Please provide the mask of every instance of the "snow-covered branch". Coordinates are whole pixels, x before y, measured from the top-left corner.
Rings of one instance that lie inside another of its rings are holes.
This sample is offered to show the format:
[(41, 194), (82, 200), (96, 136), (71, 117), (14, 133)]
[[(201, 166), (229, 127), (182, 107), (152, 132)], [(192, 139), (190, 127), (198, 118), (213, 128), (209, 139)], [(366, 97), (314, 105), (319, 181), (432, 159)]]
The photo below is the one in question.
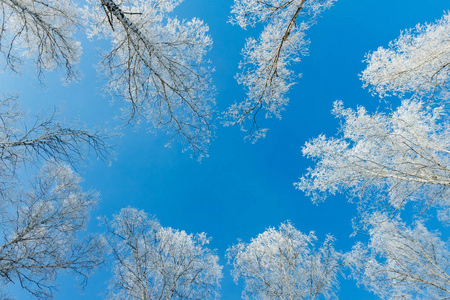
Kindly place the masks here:
[(207, 156), (207, 149), (213, 134), (214, 126), (210, 123), (214, 116), (214, 99), (215, 89), (211, 83), (209, 62), (203, 58), (212, 44), (211, 38), (207, 35), (208, 27), (201, 21), (195, 18), (189, 21), (180, 21), (167, 15), (182, 1), (174, 0), (129, 0), (118, 3), (111, 0), (90, 0), (85, 12), (92, 23), (90, 36), (109, 37), (112, 41), (112, 50), (104, 55), (100, 68), (109, 80), (105, 90), (130, 104), (124, 110), (124, 117), (128, 122), (145, 120), (152, 123), (153, 127), (163, 129), (170, 137), (169, 144), (172, 139), (179, 139), (184, 145), (184, 150), (189, 150), (196, 158)]
[(430, 206), (441, 207), (442, 218), (446, 219), (449, 214), (448, 198), (450, 186), (450, 124), (446, 118), (442, 107), (432, 109), (417, 101), (403, 101), (402, 105), (389, 115), (381, 113), (370, 114), (361, 106), (357, 111), (343, 108), (342, 102), (335, 102), (334, 114), (344, 119), (341, 129), (342, 135), (334, 138), (328, 138), (322, 135), (307, 143), (303, 149), (304, 155), (315, 160), (315, 166), (308, 171), (295, 186), (313, 197), (314, 201), (322, 200), (329, 194), (347, 191), (363, 200), (361, 204), (366, 208), (369, 206), (380, 207), (378, 201), (387, 199), (389, 204), (396, 209), (401, 208), (408, 200), (423, 204), (423, 210)]
[(124, 208), (111, 221), (104, 219), (105, 226), (107, 230), (107, 240), (110, 246), (110, 250), (114, 259), (114, 275), (109, 287), (109, 298), (114, 299), (139, 299), (143, 300), (158, 299), (218, 299), (219, 282), (222, 276), (221, 267), (218, 263), (218, 257), (206, 247), (210, 239), (203, 233), (194, 235), (169, 228), (164, 228), (154, 219), (147, 216), (144, 212), (131, 208)]
[(255, 238), (248, 244), (241, 242), (227, 249), (227, 256), (233, 267), (232, 274), (236, 282), (241, 278), (245, 281), (245, 287), (242, 295), (243, 299), (287, 299), (285, 300), (315, 299), (319, 297), (335, 298), (338, 287), (337, 277), (341, 263), (341, 254), (334, 249), (334, 240), (333, 236), (327, 236), (321, 248), (316, 248), (315, 244), (317, 239), (313, 232), (306, 235), (295, 229), (289, 222), (280, 225), (278, 229), (270, 228)]
[(414, 29), (404, 31), (399, 38), (391, 42), (388, 48), (379, 47), (376, 51), (368, 54), (366, 60), (368, 64), (366, 69), (360, 74), (365, 86), (369, 86), (372, 92), (381, 96), (413, 94), (430, 99), (434, 98), (437, 102), (448, 101), (449, 83), (448, 79), (450, 70), (450, 16), (447, 12), (440, 20), (431, 24), (418, 24)]
[(353, 251), (347, 254), (347, 263), (352, 270), (352, 275), (357, 281), (382, 299), (448, 299), (450, 295), (450, 250), (447, 243), (439, 238), (439, 234), (429, 231), (422, 222), (417, 222), (413, 227), (409, 227), (396, 218), (391, 220), (385, 215), (379, 214), (374, 216), (370, 223), (370, 240), (368, 244), (359, 243), (353, 247)]
[(233, 17), (230, 22), (242, 27), (253, 26), (258, 22), (267, 23), (258, 40), (249, 37), (242, 52), (243, 60), (238, 67), (243, 71), (236, 76), (239, 83), (245, 86), (247, 93), (247, 97), (244, 101), (233, 104), (224, 115), (224, 126), (240, 125), (242, 130), (248, 133), (247, 137), (253, 142), (265, 136), (268, 129), (260, 127), (256, 118), (260, 111), (265, 112), (265, 118), (275, 117), (281, 119), (281, 113), (287, 105), (289, 100), (286, 95), (295, 81), (296, 74), (288, 68), (292, 63), (300, 61), (301, 57), (307, 54), (309, 41), (305, 38), (307, 29), (315, 23), (318, 16), (322, 11), (332, 6), (336, 0), (236, 0), (232, 9)]

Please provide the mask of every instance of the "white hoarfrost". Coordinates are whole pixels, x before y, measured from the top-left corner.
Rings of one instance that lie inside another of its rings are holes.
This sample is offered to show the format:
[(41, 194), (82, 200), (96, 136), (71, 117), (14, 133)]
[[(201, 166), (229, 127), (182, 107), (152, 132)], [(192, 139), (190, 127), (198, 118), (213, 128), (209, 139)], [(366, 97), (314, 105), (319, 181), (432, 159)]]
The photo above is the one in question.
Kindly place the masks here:
[(334, 240), (333, 236), (327, 236), (322, 246), (316, 248), (315, 244), (317, 239), (313, 232), (306, 235), (295, 229), (289, 222), (281, 224), (278, 229), (270, 228), (255, 238), (248, 244), (241, 242), (227, 249), (227, 256), (233, 268), (232, 274), (236, 282), (242, 278), (245, 284), (242, 299), (316, 299), (317, 297), (336, 298), (336, 292), (338, 288), (337, 276), (339, 271), (341, 254), (334, 249)]
[(16, 169), (21, 167), (25, 164), (32, 164), (37, 163), (42, 160), (55, 160), (61, 162), (67, 162), (73, 166), (78, 162), (84, 162), (87, 158), (90, 151), (94, 152), (98, 158), (107, 159), (109, 151), (109, 147), (98, 133), (84, 129), (79, 126), (70, 126), (58, 121), (58, 110), (48, 116), (43, 115), (31, 116), (22, 111), (15, 96), (0, 99), (0, 182), (8, 176), (15, 176)]
[[(401, 106), (387, 114), (379, 113), (369, 114), (362, 106), (356, 111), (345, 109), (340, 101), (335, 103), (334, 114), (344, 119), (340, 137), (328, 138), (322, 135), (306, 144), (303, 150), (304, 155), (315, 160), (316, 165), (294, 185), (313, 197), (314, 201), (322, 199), (328, 194), (349, 190), (353, 196), (367, 199), (370, 204), (386, 199), (396, 210), (409, 201), (421, 202), (423, 210), (433, 206), (440, 208), (440, 219), (446, 221), (450, 219), (448, 192), (450, 185), (450, 124), (447, 117), (448, 77), (450, 58), (449, 13), (433, 24), (417, 25), (415, 29), (406, 31), (396, 40), (390, 43), (389, 49), (381, 48), (367, 56), (368, 65), (361, 75), (364, 84), (381, 96), (414, 94), (411, 100), (403, 100)], [(445, 101), (429, 101), (434, 98)]]
[(266, 118), (274, 117), (281, 118), (281, 113), (289, 103), (286, 95), (298, 76), (289, 68), (292, 62), (298, 62), (302, 56), (307, 54), (309, 41), (305, 37), (307, 29), (315, 23), (318, 16), (322, 11), (332, 6), (335, 0), (270, 0), (266, 1), (256, 0), (236, 0), (232, 9), (233, 16), (230, 22), (238, 25), (245, 29), (248, 26), (254, 26), (258, 23), (265, 23), (266, 25), (258, 39), (248, 38), (242, 52), (243, 58), (239, 66), (241, 72), (236, 77), (238, 82), (244, 86), (247, 92), (247, 97), (244, 101), (233, 104), (224, 114), (224, 126), (240, 125), (242, 130), (248, 133), (247, 137), (253, 142), (265, 136), (268, 128), (260, 128), (257, 119), (257, 113), (265, 113)]
[[(440, 220), (447, 223), (450, 219), (449, 191), (450, 183), (450, 124), (448, 120), (448, 76), (450, 59), (449, 28), (450, 15), (446, 14), (434, 24), (417, 25), (415, 29), (403, 32), (398, 39), (390, 43), (389, 48), (380, 48), (367, 56), (368, 65), (361, 76), (365, 86), (369, 86), (373, 93), (382, 97), (395, 95), (403, 99), (399, 107), (382, 112), (368, 113), (365, 108), (345, 109), (341, 101), (335, 102), (333, 113), (343, 119), (339, 135), (335, 137), (320, 136), (305, 144), (303, 154), (316, 162), (295, 186), (313, 197), (313, 201), (317, 202), (338, 192), (349, 192), (350, 196), (359, 200), (359, 211), (362, 228), (369, 231), (370, 240), (367, 244), (357, 243), (346, 257), (346, 262), (351, 269), (354, 278), (368, 289), (383, 299), (446, 299), (450, 298), (449, 251), (448, 242), (441, 240), (438, 233), (426, 229), (423, 213), (437, 210)], [(412, 227), (399, 220), (403, 209), (408, 211), (415, 222)], [(408, 202), (416, 204), (409, 211)]]
[(427, 230), (423, 223), (417, 222), (411, 228), (396, 218), (391, 220), (387, 215), (377, 214), (372, 218), (369, 231), (370, 239), (368, 244), (359, 243), (354, 246), (352, 252), (347, 254), (346, 262), (352, 270), (352, 274), (359, 284), (363, 285), (382, 299), (448, 299), (450, 295), (450, 254), (449, 243), (442, 240), (438, 233)]
[(369, 54), (366, 59), (368, 66), (362, 73), (361, 78), (365, 86), (369, 86), (372, 91), (382, 97), (392, 95), (402, 95), (411, 93), (433, 99), (448, 101), (450, 61), (450, 16), (447, 12), (441, 19), (434, 23), (422, 25), (418, 24), (414, 29), (404, 31), (399, 38), (391, 42), (388, 48), (381, 47), (377, 50)]
[(153, 126), (167, 132), (170, 137), (169, 143), (174, 139), (179, 139), (184, 145), (184, 150), (189, 150), (195, 157), (200, 158), (207, 155), (207, 149), (213, 134), (213, 126), (210, 122), (214, 116), (214, 99), (215, 89), (211, 82), (209, 61), (205, 60), (204, 56), (213, 43), (207, 32), (209, 28), (200, 20), (195, 18), (189, 21), (172, 18), (168, 15), (182, 1), (176, 0), (129, 0), (117, 2), (110, 0), (89, 0), (84, 12), (91, 23), (89, 35), (111, 39), (112, 47), (110, 53), (105, 53), (99, 67), (108, 79), (105, 90), (128, 103), (124, 110), (124, 117), (129, 121), (145, 120), (151, 122)]
[[(57, 121), (57, 115), (29, 117), (20, 109), (15, 97), (7, 97), (0, 100), (0, 230), (0, 281), (4, 285), (17, 284), (38, 298), (50, 298), (55, 290), (55, 280), (59, 272), (70, 270), (83, 279), (83, 284), (94, 268), (103, 262), (101, 241), (96, 237), (77, 238), (77, 234), (85, 228), (90, 210), (95, 206), (97, 199), (96, 193), (84, 193), (80, 186), (81, 178), (62, 162), (74, 165), (87, 159), (89, 151), (93, 150), (102, 158), (106, 158), (108, 147), (97, 134), (74, 127), (68, 127)], [(28, 184), (30, 174), (41, 162), (46, 162), (39, 174)]]
[(103, 245), (100, 238), (93, 236), (87, 236), (83, 239), (77, 237), (77, 233), (85, 229), (90, 210), (94, 207), (97, 201), (96, 193), (84, 193), (80, 186), (80, 179), (69, 167), (53, 162), (49, 162), (43, 168), (27, 190), (16, 188), (3, 191), (0, 200), (0, 229), (2, 233), (0, 243), (0, 280), (4, 285), (13, 284), (18, 284), (36, 297), (46, 299), (52, 296), (55, 289), (54, 282), (59, 272), (64, 271), (71, 271), (85, 281), (94, 268), (103, 262)]
[(131, 208), (125, 208), (111, 221), (105, 220), (107, 231), (107, 240), (110, 246), (110, 250), (115, 260), (112, 280), (109, 287), (109, 299), (139, 299), (143, 300), (158, 299), (217, 299), (220, 286), (219, 282), (222, 276), (221, 267), (218, 263), (218, 257), (206, 247), (210, 240), (204, 233), (193, 235), (185, 232), (163, 227), (154, 219), (147, 216), (144, 212)]
[(364, 208), (373, 207), (377, 208), (384, 207), (385, 200), (395, 209), (399, 209), (408, 201), (420, 203), (423, 209), (433, 206), (441, 209), (441, 217), (447, 221), (449, 206), (448, 200), (450, 183), (450, 125), (441, 107), (432, 109), (425, 106), (422, 102), (405, 100), (399, 108), (388, 115), (381, 113), (368, 114), (362, 106), (355, 110), (344, 108), (342, 102), (336, 102), (332, 113), (343, 119), (340, 137), (328, 138), (322, 135), (305, 144), (303, 154), (315, 161), (315, 166), (306, 173), (295, 186), (313, 197), (313, 202), (321, 201), (329, 194), (347, 191), (354, 197), (359, 197)]
[(66, 67), (66, 80), (72, 80), (77, 79), (77, 73), (73, 66), (78, 63), (81, 52), (81, 44), (73, 38), (77, 27), (81, 25), (79, 11), (74, 2), (70, 0), (49, 0), (45, 1), (35, 0), (0, 0), (0, 13), (0, 50), (6, 61), (7, 66), (17, 71), (24, 58), (34, 60), (39, 77), (43, 75), (43, 71), (53, 70), (57, 67)]

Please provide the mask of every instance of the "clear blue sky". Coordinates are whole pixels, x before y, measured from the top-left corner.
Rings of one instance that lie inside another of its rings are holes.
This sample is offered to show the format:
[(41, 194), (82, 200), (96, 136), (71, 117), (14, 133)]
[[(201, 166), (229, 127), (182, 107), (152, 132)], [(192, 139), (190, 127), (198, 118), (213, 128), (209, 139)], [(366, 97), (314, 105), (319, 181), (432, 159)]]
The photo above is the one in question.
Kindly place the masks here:
[[(305, 142), (321, 133), (333, 136), (339, 123), (330, 113), (333, 101), (340, 99), (348, 106), (364, 105), (371, 110), (384, 106), (362, 89), (358, 76), (364, 67), (364, 54), (381, 46), (385, 46), (403, 30), (421, 22), (432, 22), (450, 8), (448, 0), (421, 1), (417, 0), (340, 0), (330, 10), (325, 12), (308, 34), (311, 41), (310, 54), (293, 68), (304, 75), (290, 92), (290, 103), (280, 120), (263, 121), (270, 129), (266, 138), (254, 145), (243, 141), (243, 135), (237, 127), (223, 129), (218, 122), (218, 131), (209, 151), (210, 157), (199, 163), (180, 151), (179, 144), (165, 149), (166, 136), (147, 132), (145, 124), (137, 130), (127, 129), (122, 137), (115, 140), (117, 160), (110, 166), (97, 162), (81, 170), (84, 189), (95, 189), (101, 193), (101, 203), (93, 213), (90, 230), (96, 232), (102, 230), (97, 225), (96, 216), (111, 216), (123, 207), (132, 206), (156, 216), (162, 225), (184, 230), (189, 233), (205, 232), (213, 238), (210, 247), (216, 249), (222, 265), (226, 265), (225, 250), (239, 238), (247, 242), (270, 226), (276, 226), (288, 219), (302, 232), (315, 231), (321, 243), (328, 232), (337, 238), (337, 249), (348, 251), (357, 238), (351, 238), (351, 218), (356, 214), (354, 205), (348, 204), (343, 197), (333, 197), (318, 206), (313, 205), (303, 193), (294, 189), (293, 184), (312, 163), (301, 156), (301, 147)], [(85, 76), (80, 83), (63, 86), (55, 73), (48, 74), (46, 80), (47, 88), (41, 88), (32, 72), (25, 68), (21, 77), (3, 71), (1, 85), (2, 93), (14, 91), (19, 93), (24, 107), (34, 111), (42, 109), (49, 110), (55, 105), (64, 107), (64, 116), (69, 120), (78, 119), (89, 127), (112, 127), (114, 115), (119, 114), (120, 103), (110, 106), (108, 98), (101, 95), (102, 80), (95, 72), (94, 65), (98, 58), (93, 47), (103, 47), (105, 43), (91, 43), (83, 38), (84, 51), (80, 68)], [(244, 98), (242, 87), (236, 84), (234, 77), (246, 36), (259, 34), (260, 28), (245, 31), (227, 22), (233, 0), (186, 0), (174, 12), (181, 18), (199, 17), (209, 25), (214, 44), (209, 56), (216, 70), (213, 76), (218, 93), (216, 100), (219, 110), (223, 110), (236, 101)], [(104, 267), (92, 276), (83, 294), (78, 294), (77, 288), (70, 276), (62, 276), (60, 289), (55, 299), (103, 299), (109, 277), (108, 268)], [(341, 279), (340, 299), (375, 299), (372, 295), (356, 287), (354, 281)], [(234, 284), (229, 274), (230, 268), (225, 266), (221, 293), (223, 299), (240, 299), (241, 287)]]

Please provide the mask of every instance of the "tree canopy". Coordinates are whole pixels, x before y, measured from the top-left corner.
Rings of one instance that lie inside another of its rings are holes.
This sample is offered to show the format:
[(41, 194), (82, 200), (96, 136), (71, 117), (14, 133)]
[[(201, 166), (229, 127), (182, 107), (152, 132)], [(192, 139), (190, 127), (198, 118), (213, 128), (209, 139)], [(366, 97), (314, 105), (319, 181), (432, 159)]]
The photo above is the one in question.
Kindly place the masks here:
[[(415, 0), (391, 19), (398, 3), (322, 0), (230, 0), (226, 1), (174, 0), (0, 0), (0, 63), (4, 69), (0, 111), (0, 263), (0, 299), (72, 297), (123, 299), (215, 299), (219, 298), (272, 299), (370, 298), (393, 299), (446, 299), (450, 297), (449, 250), (448, 246), (450, 145), (448, 114), (450, 48), (449, 13), (441, 10), (449, 5), (440, 0), (427, 7)], [(69, 287), (72, 277), (77, 277), (82, 292), (93, 279), (96, 291), (76, 296)], [(340, 124), (318, 112), (334, 101), (332, 112)], [(245, 132), (245, 139), (256, 145), (243, 145), (232, 126)], [(352, 73), (357, 84), (367, 89), (366, 95), (355, 92), (355, 83), (346, 73)], [(114, 104), (109, 112), (102, 103), (101, 94)], [(152, 134), (144, 135), (138, 128), (143, 124)], [(303, 159), (291, 150), (302, 146)], [(55, 74), (62, 78), (63, 86), (54, 83)], [(196, 161), (174, 152), (188, 152)], [(118, 152), (116, 163), (111, 141)], [(161, 150), (163, 144), (176, 150)], [(305, 173), (291, 186), (297, 174)], [(275, 134), (267, 135), (269, 126)], [(206, 159), (212, 151), (216, 157)]]
[(341, 254), (334, 249), (334, 239), (331, 235), (327, 236), (322, 246), (315, 248), (317, 238), (312, 231), (307, 235), (300, 232), (290, 223), (286, 222), (281, 224), (278, 229), (270, 228), (255, 238), (248, 244), (241, 242), (227, 249), (227, 256), (233, 267), (232, 274), (236, 282), (242, 278), (245, 284), (242, 299), (316, 299), (320, 297), (335, 298), (338, 287), (337, 277), (340, 265)]
[(222, 276), (221, 268), (218, 264), (218, 257), (205, 247), (209, 242), (209, 238), (203, 233), (195, 235), (189, 235), (185, 232), (163, 227), (155, 220), (147, 216), (144, 212), (131, 208), (124, 208), (112, 221), (104, 220), (107, 231), (106, 238), (110, 247), (110, 251), (115, 260), (112, 281), (109, 287), (109, 299), (216, 299), (219, 295), (218, 290), (220, 286), (219, 281)]

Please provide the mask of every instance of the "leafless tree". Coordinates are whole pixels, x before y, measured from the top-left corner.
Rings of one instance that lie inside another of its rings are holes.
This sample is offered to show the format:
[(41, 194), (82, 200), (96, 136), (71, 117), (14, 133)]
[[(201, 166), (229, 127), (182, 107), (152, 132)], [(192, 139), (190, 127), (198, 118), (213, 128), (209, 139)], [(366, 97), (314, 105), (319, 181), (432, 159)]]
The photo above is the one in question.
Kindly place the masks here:
[(0, 227), (2, 232), (0, 246), (0, 280), (5, 284), (15, 284), (19, 285), (36, 297), (44, 299), (51, 297), (55, 288), (53, 283), (60, 271), (72, 271), (81, 278), (84, 284), (94, 268), (103, 262), (103, 248), (102, 240), (94, 236), (79, 237), (78, 232), (85, 228), (89, 213), (97, 201), (96, 193), (84, 193), (79, 185), (81, 179), (69, 167), (53, 162), (48, 162), (41, 170), (38, 176), (32, 181), (26, 190), (18, 186), (3, 193), (0, 199)]
[(111, 0), (91, 0), (88, 15), (92, 23), (91, 36), (99, 35), (109, 37), (112, 41), (112, 50), (103, 57), (100, 67), (108, 79), (106, 90), (131, 104), (125, 110), (125, 117), (129, 122), (134, 121), (139, 122), (143, 119), (152, 123), (153, 127), (166, 131), (171, 136), (170, 141), (175, 138), (183, 142), (186, 150), (190, 150), (194, 156), (201, 158), (207, 154), (207, 147), (213, 134), (213, 127), (210, 122), (214, 115), (214, 88), (211, 83), (210, 75), (211, 69), (203, 57), (212, 44), (211, 38), (207, 35), (208, 27), (201, 21), (195, 18), (190, 21), (182, 21), (166, 16), (181, 2), (173, 0), (158, 1), (154, 0), (126, 0), (119, 3)]
[(74, 2), (70, 0), (0, 0), (0, 52), (5, 58), (7, 66), (17, 72), (24, 58), (30, 58), (34, 60), (36, 69), (40, 78), (44, 71), (54, 69), (61, 66), (65, 67), (66, 73), (66, 80), (73, 80), (77, 78), (77, 72), (74, 67), (78, 62), (81, 52), (81, 44), (74, 39), (74, 34), (81, 21), (78, 11)]
[[(208, 27), (201, 21), (195, 18), (189, 21), (180, 21), (167, 15), (181, 2), (176, 0), (129, 0), (118, 2), (111, 0), (91, 0), (87, 9), (81, 11), (73, 0), (0, 0), (0, 51), (5, 58), (7, 67), (17, 72), (24, 59), (33, 59), (40, 79), (47, 70), (64, 67), (66, 71), (66, 80), (77, 80), (77, 71), (75, 67), (81, 54), (81, 43), (74, 38), (77, 29), (90, 27), (90, 37), (97, 35), (110, 38), (113, 46), (112, 50), (104, 55), (99, 67), (108, 78), (107, 91), (128, 103), (123, 110), (127, 124), (145, 120), (152, 123), (152, 128), (161, 129), (170, 135), (168, 145), (172, 140), (179, 139), (184, 145), (184, 150), (190, 150), (192, 155), (200, 159), (207, 155), (207, 149), (213, 134), (214, 126), (211, 122), (215, 115), (214, 87), (211, 82), (211, 68), (204, 56), (212, 44), (211, 38), (207, 35)], [(83, 11), (86, 19), (81, 18)]]
[[(81, 178), (72, 171), (65, 163), (77, 166), (86, 160), (90, 151), (95, 152), (99, 158), (108, 159), (109, 148), (100, 135), (81, 129), (65, 126), (57, 120), (57, 112), (47, 117), (41, 115), (30, 121), (26, 121), (27, 115), (20, 110), (15, 97), (6, 97), (0, 103), (0, 226), (2, 234), (0, 248), (0, 280), (5, 284), (18, 284), (38, 298), (47, 298), (52, 296), (55, 287), (53, 283), (59, 271), (70, 270), (82, 277), (82, 282), (86, 282), (88, 274), (103, 261), (101, 241), (97, 237), (87, 236), (82, 239), (77, 236), (86, 224), (90, 210), (95, 206), (97, 199), (95, 192), (84, 193), (79, 185)], [(28, 174), (42, 163), (46, 164), (34, 179), (28, 178)]]
[(352, 251), (345, 255), (347, 263), (351, 268), (353, 276), (357, 281), (382, 299), (448, 299), (450, 295), (450, 251), (448, 242), (443, 241), (437, 232), (429, 231), (421, 221), (417, 222), (411, 228), (397, 218), (389, 219), (387, 215), (377, 214), (368, 222), (370, 238), (368, 244), (358, 243), (354, 246)]
[(87, 130), (80, 128), (74, 125), (70, 126), (65, 125), (57, 120), (58, 114), (57, 110), (47, 117), (42, 113), (33, 118), (31, 118), (20, 109), (15, 97), (5, 97), (0, 102), (0, 163), (2, 171), (2, 176), (7, 175), (7, 170), (13, 175), (17, 167), (27, 163), (36, 163), (42, 160), (46, 161), (50, 159), (69, 163), (73, 168), (78, 163), (83, 162), (92, 151), (99, 159), (107, 160), (110, 158), (111, 148), (106, 142), (107, 137), (97, 132)]
[(109, 299), (139, 299), (143, 300), (158, 299), (187, 299), (218, 299), (219, 282), (222, 276), (221, 267), (218, 263), (218, 257), (212, 251), (205, 247), (209, 240), (204, 233), (195, 235), (189, 235), (182, 231), (162, 227), (157, 221), (147, 216), (144, 212), (131, 208), (125, 208), (111, 221), (105, 219), (105, 224), (107, 231), (107, 239), (112, 254), (115, 260), (112, 279), (109, 290)]
[(279, 228), (269, 228), (263, 233), (252, 239), (248, 244), (241, 242), (231, 247), (227, 251), (228, 258), (233, 267), (232, 274), (236, 282), (241, 278), (244, 280), (245, 286), (242, 295), (242, 299), (298, 299), (336, 298), (336, 293), (338, 286), (337, 276), (341, 265), (341, 253), (334, 249), (334, 240), (333, 236), (328, 236), (320, 248), (315, 248), (316, 237), (312, 231), (309, 235), (304, 234), (297, 230), (289, 223), (282, 223)]
[[(291, 87), (295, 82), (296, 74), (288, 68), (294, 62), (298, 62), (308, 51), (309, 41), (306, 37), (306, 32), (316, 21), (319, 14), (326, 9), (332, 6), (335, 0), (236, 0), (232, 9), (233, 16), (230, 22), (244, 28), (261, 23), (267, 23), (258, 40), (249, 37), (242, 52), (243, 60), (238, 67), (242, 70), (236, 77), (239, 83), (245, 86), (247, 93), (247, 97), (244, 101), (233, 104), (225, 114), (224, 126), (240, 125), (242, 130), (248, 132), (247, 138), (254, 142), (266, 136), (267, 128), (262, 128), (258, 125), (257, 116), (260, 111), (265, 111), (265, 118), (275, 117), (281, 119), (281, 113), (287, 105), (289, 100), (286, 95)], [(248, 120), (249, 126), (246, 126)]]

